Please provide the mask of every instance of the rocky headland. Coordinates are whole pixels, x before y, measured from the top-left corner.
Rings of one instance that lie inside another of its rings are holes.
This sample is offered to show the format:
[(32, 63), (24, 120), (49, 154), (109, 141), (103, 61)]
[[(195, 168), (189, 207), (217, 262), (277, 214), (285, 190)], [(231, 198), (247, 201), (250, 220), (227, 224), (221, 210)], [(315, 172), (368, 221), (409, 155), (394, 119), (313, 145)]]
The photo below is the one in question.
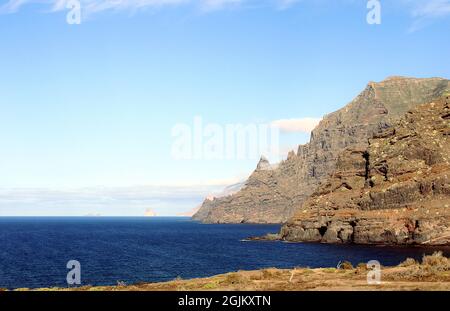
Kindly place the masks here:
[[(282, 230), (283, 238), (287, 240), (329, 241), (348, 240), (355, 242), (376, 242), (371, 238), (363, 238), (364, 233), (351, 234), (357, 226), (351, 221), (341, 225), (334, 222), (332, 226), (341, 233), (335, 237), (331, 228), (324, 239), (328, 226), (314, 220), (310, 231), (306, 223), (314, 218), (303, 219), (310, 213), (317, 213), (317, 206), (327, 201), (320, 202), (307, 212), (302, 208), (301, 212), (303, 216), (299, 218), (298, 210), (313, 193), (316, 199), (318, 193), (332, 189), (325, 190), (330, 174), (339, 174), (336, 169), (344, 175), (353, 175), (348, 169), (353, 166), (354, 171), (366, 175), (366, 168), (360, 172), (361, 166), (369, 163), (374, 190), (365, 196), (359, 212), (367, 213), (367, 222), (373, 223), (368, 227), (362, 226), (363, 222), (359, 222), (358, 230), (375, 227), (377, 213), (409, 213), (417, 209), (416, 204), (398, 205), (391, 195), (383, 201), (384, 193), (376, 194), (382, 178), (394, 179), (397, 171), (388, 171), (388, 178), (383, 175), (383, 163), (373, 160), (382, 156), (373, 154), (372, 163), (364, 160), (365, 152), (369, 146), (369, 139), (378, 135), (382, 140), (394, 137), (381, 137), (409, 111), (421, 104), (428, 103), (450, 92), (450, 80), (438, 78), (421, 79), (398, 77), (392, 77), (378, 83), (372, 82), (350, 103), (343, 108), (326, 116), (312, 132), (310, 142), (289, 153), (288, 158), (277, 165), (272, 165), (263, 157), (257, 167), (239, 191), (232, 194), (216, 198), (207, 198), (193, 218), (206, 223), (284, 223), (290, 221)], [(423, 220), (414, 231), (414, 241), (433, 243), (429, 234), (420, 234), (428, 225), (442, 227), (438, 223), (428, 224)], [(341, 187), (339, 191), (353, 192), (360, 187), (360, 183), (366, 183), (365, 176), (361, 176), (361, 180), (352, 177), (348, 184)], [(319, 212), (347, 213), (355, 210), (355, 199), (345, 209), (321, 208)], [(398, 197), (407, 196), (411, 189), (406, 187), (396, 190)], [(438, 204), (442, 201), (435, 189), (431, 190), (436, 201), (427, 205)], [(431, 164), (435, 170), (440, 168), (426, 161), (423, 168), (424, 177)], [(375, 150), (372, 142), (370, 152), (383, 152)], [(379, 240), (383, 241), (397, 238), (386, 237)], [(401, 141), (406, 142), (408, 138), (396, 137)], [(373, 208), (381, 204), (386, 208), (380, 209)], [(305, 234), (301, 233), (300, 228), (307, 229)], [(402, 151), (407, 157), (407, 147)], [(431, 151), (422, 149), (423, 154)], [(404, 169), (410, 164), (402, 164)], [(437, 211), (430, 209), (429, 214)], [(304, 221), (302, 226), (295, 225)], [(378, 170), (380, 176), (374, 173)], [(421, 195), (425, 201), (425, 194)]]

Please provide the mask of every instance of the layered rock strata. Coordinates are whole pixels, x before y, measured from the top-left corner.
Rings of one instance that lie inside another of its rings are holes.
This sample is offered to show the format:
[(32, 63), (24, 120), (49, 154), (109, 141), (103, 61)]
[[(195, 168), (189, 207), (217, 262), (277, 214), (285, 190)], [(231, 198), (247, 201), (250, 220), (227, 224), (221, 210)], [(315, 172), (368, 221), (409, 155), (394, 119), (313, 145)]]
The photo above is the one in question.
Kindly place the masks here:
[(422, 244), (437, 245), (450, 244), (450, 101), (448, 96), (431, 103), (418, 106), (407, 113), (395, 126), (387, 128), (384, 132), (374, 135), (367, 148), (349, 148), (340, 154), (334, 172), (303, 204), (292, 219), (282, 227), (280, 238), (289, 241), (323, 242), (330, 243), (389, 244)]
[(312, 131), (310, 143), (299, 146), (297, 153), (293, 152), (289, 153), (287, 159), (276, 166), (270, 165), (265, 159), (261, 160), (256, 169), (238, 192), (227, 196), (205, 200), (200, 209), (192, 218), (208, 223), (284, 223), (293, 216), (296, 210), (335, 169), (338, 156), (343, 150), (350, 148), (363, 150), (367, 147), (368, 139), (375, 134), (380, 133), (393, 124), (410, 109), (439, 97), (450, 90), (450, 81), (442, 78), (421, 79), (397, 77), (392, 77), (380, 83), (370, 82), (364, 91), (345, 107), (324, 117), (318, 126)]

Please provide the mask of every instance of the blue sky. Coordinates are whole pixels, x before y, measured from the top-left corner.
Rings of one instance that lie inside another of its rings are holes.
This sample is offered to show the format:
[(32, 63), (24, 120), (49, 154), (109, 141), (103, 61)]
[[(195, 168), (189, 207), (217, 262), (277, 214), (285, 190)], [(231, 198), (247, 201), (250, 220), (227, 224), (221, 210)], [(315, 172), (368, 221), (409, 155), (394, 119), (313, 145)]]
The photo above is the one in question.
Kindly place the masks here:
[[(450, 0), (418, 0), (382, 1), (382, 22), (379, 26), (366, 24), (367, 1), (338, 0), (268, 1), (222, 0), (82, 1), (83, 19), (80, 25), (66, 24), (67, 9), (58, 1), (0, 1), (0, 144), (0, 215), (83, 215), (93, 213), (105, 215), (142, 215), (147, 207), (162, 215), (171, 215), (188, 210), (201, 202), (204, 196), (228, 184), (244, 179), (255, 168), (257, 160), (175, 160), (171, 158), (172, 128), (177, 123), (192, 124), (195, 116), (201, 116), (205, 122), (221, 124), (247, 123), (265, 123), (293, 118), (318, 118), (343, 106), (358, 94), (369, 81), (379, 81), (391, 75), (450, 77), (450, 39)], [(308, 131), (281, 133), (282, 151), (308, 141)]]

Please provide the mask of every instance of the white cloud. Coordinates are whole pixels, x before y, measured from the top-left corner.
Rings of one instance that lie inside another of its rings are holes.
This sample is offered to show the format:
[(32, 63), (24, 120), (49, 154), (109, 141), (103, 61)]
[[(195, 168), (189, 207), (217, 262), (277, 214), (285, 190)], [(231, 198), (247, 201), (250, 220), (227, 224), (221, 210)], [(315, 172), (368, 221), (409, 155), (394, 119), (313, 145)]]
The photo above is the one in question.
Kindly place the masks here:
[(9, 0), (8, 2), (1, 6), (0, 7), (0, 13), (13, 13), (17, 11), (25, 4), (31, 1), (29, 0)]
[(412, 14), (414, 17), (425, 18), (431, 18), (445, 16), (450, 14), (450, 0), (434, 0), (420, 1), (416, 0), (410, 2), (413, 2), (413, 7)]
[[(141, 9), (190, 4), (198, 7), (203, 11), (213, 11), (231, 7), (235, 7), (246, 2), (251, 2), (248, 0), (78, 0), (81, 4), (82, 11), (84, 16), (90, 15), (96, 13), (106, 11), (137, 10)], [(7, 14), (16, 12), (25, 5), (33, 3), (39, 3), (48, 6), (51, 12), (57, 12), (67, 10), (67, 5), (71, 0), (8, 0), (4, 5), (0, 5), (0, 13)], [(285, 9), (290, 7), (301, 0), (256, 0), (252, 2), (272, 3), (272, 5), (280, 9)]]
[[(82, 11), (85, 16), (100, 12), (107, 11), (136, 10), (148, 8), (152, 8), (179, 5), (190, 3), (200, 5), (203, 9), (212, 10), (222, 8), (229, 5), (238, 4), (246, 0), (80, 0)], [(67, 10), (67, 5), (70, 0), (10, 0), (2, 6), (0, 6), (0, 13), (14, 13), (27, 4), (36, 3), (40, 3), (49, 7), (51, 12), (55, 12)]]
[(271, 121), (271, 126), (280, 129), (280, 131), (285, 132), (303, 132), (308, 133), (312, 131), (318, 124), (321, 120), (320, 118), (298, 118), (296, 119), (286, 119), (276, 120), (272, 122)]
[(147, 208), (153, 208), (159, 215), (175, 215), (181, 212), (188, 210), (202, 202), (204, 198), (211, 193), (220, 191), (224, 188), (225, 184), (217, 185), (204, 184), (206, 185), (176, 186), (145, 186), (123, 187), (100, 187), (69, 189), (23, 188), (6, 189), (0, 187), (0, 216), (80, 216), (90, 214), (100, 214), (106, 216), (142, 216)]
[(291, 7), (301, 0), (278, 0), (276, 1), (277, 3), (278, 9), (283, 10), (287, 9)]
[(201, 4), (201, 8), (205, 11), (210, 11), (222, 9), (227, 6), (235, 6), (240, 4), (244, 0), (202, 0), (200, 4)]
[(450, 15), (450, 0), (401, 0), (400, 5), (406, 9), (409, 13), (413, 21), (409, 29), (410, 32), (414, 32), (423, 28), (427, 26), (437, 19), (446, 17)]
[[(261, 3), (265, 5), (271, 5), (277, 9), (287, 9), (299, 3), (308, 1), (312, 2), (318, 0), (220, 0), (79, 0), (84, 14), (86, 16), (97, 12), (110, 11), (137, 10), (141, 9), (190, 4), (198, 7), (204, 11), (212, 11), (230, 7), (235, 7), (244, 3), (253, 4)], [(399, 0), (399, 8), (407, 10), (415, 22), (421, 23), (424, 20), (430, 20), (436, 18), (450, 15), (450, 0)], [(24, 6), (31, 3), (38, 3), (47, 6), (51, 12), (55, 12), (67, 10), (66, 5), (71, 0), (9, 0), (4, 4), (0, 6), (0, 13), (14, 13)], [(354, 3), (354, 0), (341, 0), (342, 5)]]

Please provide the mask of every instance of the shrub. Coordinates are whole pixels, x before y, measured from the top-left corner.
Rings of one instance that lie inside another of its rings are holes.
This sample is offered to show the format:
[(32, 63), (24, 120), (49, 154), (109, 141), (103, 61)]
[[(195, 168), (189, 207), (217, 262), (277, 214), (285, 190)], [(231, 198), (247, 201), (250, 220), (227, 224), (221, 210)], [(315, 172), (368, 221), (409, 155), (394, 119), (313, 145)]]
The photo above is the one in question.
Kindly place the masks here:
[(339, 265), (339, 269), (346, 270), (352, 270), (353, 268), (352, 262), (351, 264), (349, 261), (344, 261)]
[(283, 272), (275, 268), (267, 268), (262, 270), (262, 278), (265, 279), (270, 279), (276, 277), (280, 277), (283, 273)]
[(227, 284), (240, 284), (245, 283), (246, 279), (241, 275), (238, 273), (229, 273), (228, 275), (227, 273), (225, 280), (223, 281)]
[(408, 267), (413, 266), (417, 264), (417, 261), (415, 259), (411, 258), (407, 258), (407, 259), (398, 265), (401, 267)]
[(431, 255), (425, 256), (423, 256), (422, 263), (422, 265), (427, 266), (439, 271), (446, 271), (450, 270), (450, 259), (444, 256), (443, 256), (442, 252), (438, 251), (440, 252), (435, 252)]
[(356, 274), (360, 273), (364, 273), (368, 270), (367, 265), (366, 263), (360, 263), (356, 266), (356, 270), (355, 272)]
[(272, 271), (269, 269), (263, 269), (262, 272), (262, 278), (265, 279), (270, 279), (273, 275)]
[(436, 252), (431, 255), (427, 255), (423, 256), (422, 262), (418, 263), (412, 259), (408, 259), (403, 263), (399, 265), (406, 268), (392, 275), (392, 277), (407, 280), (417, 280), (421, 281), (426, 280), (430, 281), (437, 280), (448, 279), (448, 274), (445, 273), (450, 270), (450, 259), (443, 256), (442, 252)]

